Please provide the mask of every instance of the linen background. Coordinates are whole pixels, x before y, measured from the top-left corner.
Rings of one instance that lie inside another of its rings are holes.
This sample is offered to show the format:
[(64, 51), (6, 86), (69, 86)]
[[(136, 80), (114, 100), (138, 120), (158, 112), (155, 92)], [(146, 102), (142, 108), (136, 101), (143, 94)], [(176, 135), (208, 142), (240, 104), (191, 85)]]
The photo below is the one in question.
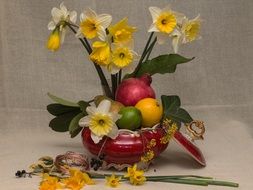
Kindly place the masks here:
[[(242, 149), (248, 143), (252, 143), (253, 130), (251, 125), (253, 121), (252, 117), (253, 105), (253, 68), (252, 64), (253, 56), (253, 0), (172, 0), (168, 1), (162, 0), (155, 1), (147, 0), (98, 0), (94, 1), (88, 0), (64, 0), (65, 4), (69, 10), (75, 10), (80, 14), (84, 7), (90, 7), (100, 13), (112, 14), (114, 23), (127, 16), (131, 25), (138, 27), (138, 31), (135, 35), (135, 50), (140, 54), (148, 37), (147, 31), (152, 21), (148, 8), (150, 6), (163, 7), (169, 3), (175, 11), (184, 13), (192, 19), (199, 13), (203, 21), (201, 34), (202, 39), (179, 48), (179, 53), (186, 57), (196, 57), (193, 61), (178, 66), (174, 74), (154, 76), (152, 85), (155, 89), (159, 98), (161, 94), (178, 94), (184, 107), (189, 110), (194, 118), (204, 120), (211, 135), (220, 129), (223, 134), (218, 137), (226, 136), (226, 132), (245, 144), (237, 145)], [(9, 159), (15, 154), (13, 138), (21, 139), (21, 134), (25, 137), (42, 132), (47, 134), (52, 133), (54, 137), (61, 138), (60, 134), (53, 133), (47, 126), (51, 117), (46, 111), (46, 105), (51, 102), (45, 93), (49, 92), (67, 99), (76, 101), (81, 99), (89, 100), (94, 96), (101, 93), (101, 87), (96, 73), (81, 44), (70, 32), (66, 37), (65, 42), (58, 52), (52, 53), (46, 49), (46, 43), (49, 33), (47, 25), (51, 18), (50, 12), (53, 7), (58, 7), (61, 1), (55, 0), (0, 0), (0, 130), (2, 158)], [(164, 45), (156, 45), (151, 57), (166, 53), (173, 52), (169, 42)], [(23, 152), (29, 153), (25, 146), (28, 141), (20, 145)], [(33, 149), (36, 153), (29, 160), (35, 159), (40, 152)], [(14, 149), (9, 150), (5, 150), (5, 143)], [(24, 165), (29, 161), (19, 161)], [(248, 147), (248, 151), (252, 153), (252, 149)], [(74, 142), (69, 139), (65, 142)], [(212, 145), (214, 149), (218, 145)], [(248, 138), (244, 142), (243, 138)], [(67, 135), (63, 137), (67, 139)]]

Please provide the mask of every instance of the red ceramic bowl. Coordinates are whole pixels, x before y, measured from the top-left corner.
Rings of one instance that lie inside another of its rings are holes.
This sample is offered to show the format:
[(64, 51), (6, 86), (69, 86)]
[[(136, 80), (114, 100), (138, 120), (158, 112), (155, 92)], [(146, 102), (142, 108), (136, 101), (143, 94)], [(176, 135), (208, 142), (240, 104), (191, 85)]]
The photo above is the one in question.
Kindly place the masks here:
[(94, 155), (98, 156), (100, 152), (101, 153), (105, 154), (105, 160), (107, 164), (114, 164), (118, 165), (127, 164), (132, 165), (139, 162), (141, 160), (141, 156), (143, 156), (147, 150), (147, 143), (151, 141), (151, 139), (155, 139), (156, 143), (156, 146), (152, 147), (154, 154), (154, 158), (158, 156), (161, 153), (167, 148), (168, 144), (164, 144), (160, 143), (160, 139), (165, 135), (164, 129), (158, 125), (154, 127), (133, 132), (128, 130), (119, 130), (119, 135), (115, 140), (105, 137), (97, 144), (94, 143), (90, 136), (91, 131), (87, 128), (84, 128), (82, 132), (82, 138), (83, 144), (88, 151)]

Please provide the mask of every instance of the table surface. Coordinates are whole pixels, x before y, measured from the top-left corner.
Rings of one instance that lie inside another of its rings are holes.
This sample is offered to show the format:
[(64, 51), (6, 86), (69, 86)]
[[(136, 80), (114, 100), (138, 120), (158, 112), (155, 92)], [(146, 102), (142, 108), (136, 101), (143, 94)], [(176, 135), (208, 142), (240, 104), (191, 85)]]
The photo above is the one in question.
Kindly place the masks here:
[[(215, 177), (217, 179), (238, 182), (240, 185), (239, 189), (249, 190), (253, 188), (252, 182), (253, 170), (253, 134), (248, 123), (251, 119), (249, 114), (248, 117), (242, 116), (250, 119), (243, 122), (233, 116), (245, 113), (250, 113), (251, 108), (245, 107), (234, 110), (230, 108), (204, 108), (203, 107), (190, 110), (194, 113), (198, 113), (197, 116), (205, 121), (207, 131), (205, 135), (205, 140), (196, 142), (205, 156), (207, 163), (206, 167), (201, 167), (174, 142), (171, 142), (168, 148), (154, 163), (146, 174), (149, 175), (164, 175), (191, 174)], [(0, 179), (1, 189), (10, 190), (36, 190), (40, 181), (39, 177), (15, 179), (14, 175), (17, 170), (26, 169), (41, 156), (55, 156), (70, 151), (84, 152), (81, 142), (80, 135), (72, 140), (67, 133), (55, 133), (47, 126), (51, 116), (45, 111), (41, 110), (11, 109), (13, 110), (0, 110), (0, 119), (1, 123), (0, 138)], [(220, 189), (230, 189), (227, 187), (220, 187), (214, 186), (204, 187), (167, 183), (154, 183), (148, 182), (141, 186), (134, 187), (126, 183), (122, 184), (119, 189), (143, 189), (147, 190), (156, 187), (163, 189), (179, 190), (208, 189), (216, 190)], [(103, 180), (99, 180), (95, 186), (86, 186), (85, 189), (94, 189), (99, 187), (109, 189), (105, 185)]]

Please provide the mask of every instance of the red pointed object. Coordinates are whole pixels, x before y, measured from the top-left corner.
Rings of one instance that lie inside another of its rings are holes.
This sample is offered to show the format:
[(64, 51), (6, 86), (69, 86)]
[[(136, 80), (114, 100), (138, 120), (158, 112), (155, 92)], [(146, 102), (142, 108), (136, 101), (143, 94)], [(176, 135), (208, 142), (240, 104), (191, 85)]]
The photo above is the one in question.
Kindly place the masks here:
[(191, 141), (187, 138), (179, 131), (177, 131), (174, 136), (174, 140), (192, 157), (200, 164), (203, 166), (206, 166), (206, 162), (204, 157), (200, 149)]

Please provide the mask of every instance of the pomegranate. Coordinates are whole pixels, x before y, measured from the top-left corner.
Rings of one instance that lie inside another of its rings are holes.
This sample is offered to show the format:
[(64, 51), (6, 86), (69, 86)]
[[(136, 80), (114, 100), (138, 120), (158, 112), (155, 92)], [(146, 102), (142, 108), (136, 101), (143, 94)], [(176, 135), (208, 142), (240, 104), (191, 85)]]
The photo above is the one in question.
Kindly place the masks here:
[(151, 75), (145, 74), (139, 78), (130, 78), (122, 81), (122, 82), (118, 87), (116, 91), (116, 94), (115, 99), (120, 102), (126, 106), (133, 106), (140, 100), (144, 98), (155, 98), (155, 93), (151, 86), (150, 85), (152, 81)]

